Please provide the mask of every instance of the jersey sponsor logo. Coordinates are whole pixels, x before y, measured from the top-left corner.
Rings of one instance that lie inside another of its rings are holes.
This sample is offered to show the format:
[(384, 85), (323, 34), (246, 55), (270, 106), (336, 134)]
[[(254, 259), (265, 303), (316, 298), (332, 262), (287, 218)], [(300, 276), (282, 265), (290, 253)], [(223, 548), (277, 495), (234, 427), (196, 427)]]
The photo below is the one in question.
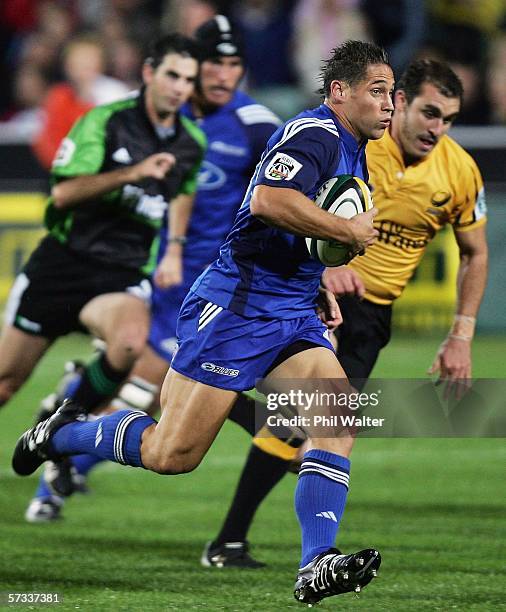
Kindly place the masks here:
[(213, 190), (221, 188), (225, 183), (227, 179), (226, 173), (218, 166), (204, 159), (200, 169), (197, 180), (199, 190)]
[(442, 191), (437, 191), (432, 194), (431, 199), (431, 204), (436, 207), (441, 207), (448, 203), (452, 197), (450, 193)]
[(150, 219), (157, 221), (162, 219), (168, 206), (162, 195), (149, 195), (141, 188), (135, 185), (128, 184), (123, 187), (122, 196), (122, 202), (135, 210), (135, 212)]
[(291, 180), (298, 172), (302, 168), (302, 164), (289, 155), (277, 153), (273, 158), (266, 168), (265, 173), (266, 178), (273, 180)]
[(426, 247), (429, 242), (429, 239), (425, 237), (418, 240), (413, 239), (405, 235), (408, 230), (408, 228), (400, 224), (390, 221), (385, 220), (380, 222), (378, 226), (375, 225), (379, 232), (378, 240), (386, 244), (390, 244), (398, 248), (405, 249), (422, 249)]
[(241, 370), (228, 368), (221, 366), (217, 365), (211, 362), (205, 362), (200, 365), (203, 370), (217, 374), (230, 377), (237, 377)]
[(127, 147), (121, 147), (115, 151), (112, 155), (112, 159), (118, 163), (125, 164), (129, 164), (133, 161), (131, 156), (126, 148)]
[(209, 145), (209, 149), (217, 152), (234, 156), (242, 157), (248, 155), (248, 150), (244, 147), (229, 144), (222, 141), (214, 141)]
[(67, 165), (70, 161), (76, 149), (76, 145), (70, 138), (66, 137), (62, 141), (57, 151), (54, 159), (52, 165), (54, 167), (63, 166)]

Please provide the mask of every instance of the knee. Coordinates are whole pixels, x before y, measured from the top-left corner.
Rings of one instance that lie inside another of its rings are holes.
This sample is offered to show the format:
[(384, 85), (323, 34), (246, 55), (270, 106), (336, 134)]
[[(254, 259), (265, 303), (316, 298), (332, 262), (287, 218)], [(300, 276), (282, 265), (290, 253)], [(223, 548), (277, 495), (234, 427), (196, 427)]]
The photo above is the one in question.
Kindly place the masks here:
[(23, 382), (18, 380), (13, 377), (7, 376), (0, 379), (0, 406), (5, 405), (19, 389)]
[[(201, 457), (196, 457), (193, 453), (175, 450), (175, 451), (167, 453), (152, 455), (144, 464), (147, 468), (157, 473), (164, 475), (175, 475), (192, 472), (200, 463)], [(143, 461), (144, 463), (144, 454)]]
[(147, 326), (139, 325), (129, 325), (118, 330), (110, 341), (111, 349), (114, 347), (117, 350), (134, 359), (138, 358), (142, 352), (146, 344), (148, 332)]

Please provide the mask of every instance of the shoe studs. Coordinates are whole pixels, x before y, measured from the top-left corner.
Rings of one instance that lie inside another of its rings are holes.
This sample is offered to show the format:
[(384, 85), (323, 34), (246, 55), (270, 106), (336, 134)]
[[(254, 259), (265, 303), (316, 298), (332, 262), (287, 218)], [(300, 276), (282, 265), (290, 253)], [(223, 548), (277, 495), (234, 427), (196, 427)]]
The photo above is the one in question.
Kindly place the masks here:
[(219, 568), (223, 568), (225, 559), (224, 560), (223, 555), (216, 555), (212, 557), (211, 560), (215, 566), (215, 567)]
[(370, 571), (372, 576), (375, 577), (377, 576), (377, 570), (375, 569), (371, 569)]
[(357, 594), (361, 592), (361, 586), (359, 585), (357, 585), (354, 590)]
[(356, 564), (361, 567), (362, 566), (364, 565), (364, 559), (361, 557), (360, 557), (356, 559)]

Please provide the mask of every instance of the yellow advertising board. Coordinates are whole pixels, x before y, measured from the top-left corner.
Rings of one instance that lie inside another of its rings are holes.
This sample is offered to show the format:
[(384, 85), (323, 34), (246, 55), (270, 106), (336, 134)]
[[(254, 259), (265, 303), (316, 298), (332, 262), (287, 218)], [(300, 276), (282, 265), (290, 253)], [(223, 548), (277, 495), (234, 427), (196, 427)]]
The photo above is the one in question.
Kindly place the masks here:
[(17, 273), (30, 254), (34, 249), (45, 232), (42, 222), (47, 196), (42, 193), (0, 193), (0, 303), (4, 303)]

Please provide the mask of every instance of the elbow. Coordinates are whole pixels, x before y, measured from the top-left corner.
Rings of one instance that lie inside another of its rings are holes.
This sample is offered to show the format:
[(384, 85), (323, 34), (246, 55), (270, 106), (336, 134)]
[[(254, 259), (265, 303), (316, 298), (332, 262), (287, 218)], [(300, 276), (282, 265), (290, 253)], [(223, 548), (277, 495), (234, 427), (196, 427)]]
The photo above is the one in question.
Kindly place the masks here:
[(252, 216), (256, 217), (265, 222), (269, 220), (269, 204), (267, 199), (263, 193), (262, 189), (255, 188), (250, 203), (250, 211)]
[(460, 256), (461, 264), (466, 265), (487, 266), (488, 262), (488, 249), (486, 244), (480, 248), (468, 253), (461, 253)]
[(64, 192), (62, 184), (57, 184), (52, 187), (51, 191), (51, 195), (55, 208), (64, 208), (66, 204), (66, 200), (64, 196)]

